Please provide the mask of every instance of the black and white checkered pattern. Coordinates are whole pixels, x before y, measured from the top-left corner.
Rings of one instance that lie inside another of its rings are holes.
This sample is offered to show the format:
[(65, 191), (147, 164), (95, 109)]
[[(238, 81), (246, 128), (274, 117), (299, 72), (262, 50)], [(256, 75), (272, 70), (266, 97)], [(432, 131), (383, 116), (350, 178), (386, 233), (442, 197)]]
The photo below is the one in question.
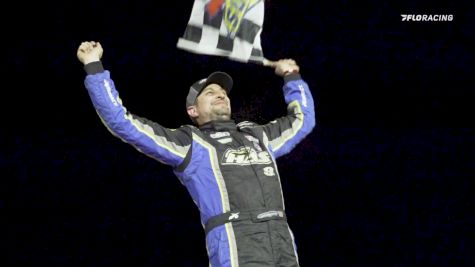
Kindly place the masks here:
[[(264, 19), (264, 0), (224, 0), (219, 11), (212, 17), (205, 7), (213, 0), (195, 0), (190, 18), (183, 37), (178, 40), (177, 47), (194, 53), (221, 56), (225, 56), (233, 60), (244, 62), (264, 63), (265, 59), (262, 52), (260, 36)], [(231, 22), (236, 24), (237, 20), (226, 20), (227, 17), (236, 18), (237, 15), (231, 16), (226, 16), (226, 13), (232, 15), (233, 9), (229, 7), (239, 5), (249, 5), (238, 26), (236, 32), (232, 32), (225, 26)]]

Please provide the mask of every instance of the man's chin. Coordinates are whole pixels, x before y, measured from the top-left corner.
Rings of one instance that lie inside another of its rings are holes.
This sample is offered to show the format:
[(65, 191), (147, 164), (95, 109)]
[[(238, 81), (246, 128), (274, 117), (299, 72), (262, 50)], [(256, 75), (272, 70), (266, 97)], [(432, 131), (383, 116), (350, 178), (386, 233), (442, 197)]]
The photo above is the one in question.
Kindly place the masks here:
[(226, 107), (222, 107), (224, 108), (217, 109), (215, 110), (215, 114), (221, 117), (222, 116), (226, 116), (230, 117), (231, 113), (229, 109)]
[(229, 120), (231, 116), (229, 115), (231, 114), (223, 114), (218, 117), (222, 120)]
[(216, 116), (217, 119), (220, 120), (229, 120), (231, 116), (230, 113), (217, 113)]

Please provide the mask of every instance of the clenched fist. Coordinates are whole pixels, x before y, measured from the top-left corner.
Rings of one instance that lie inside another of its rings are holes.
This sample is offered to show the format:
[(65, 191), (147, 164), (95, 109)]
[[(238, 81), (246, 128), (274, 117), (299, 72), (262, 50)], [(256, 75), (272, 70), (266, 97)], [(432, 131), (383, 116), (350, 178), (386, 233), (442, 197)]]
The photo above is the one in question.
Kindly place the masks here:
[(92, 41), (88, 41), (90, 42), (82, 42), (77, 51), (77, 56), (80, 62), (81, 62), (85, 65), (92, 62), (99, 61), (101, 60), (103, 52), (103, 48), (99, 42)]
[(280, 59), (282, 60), (274, 61), (265, 61), (263, 65), (271, 67), (275, 69), (275, 73), (280, 76), (284, 76), (291, 73), (299, 73), (300, 69), (295, 60), (291, 59)]

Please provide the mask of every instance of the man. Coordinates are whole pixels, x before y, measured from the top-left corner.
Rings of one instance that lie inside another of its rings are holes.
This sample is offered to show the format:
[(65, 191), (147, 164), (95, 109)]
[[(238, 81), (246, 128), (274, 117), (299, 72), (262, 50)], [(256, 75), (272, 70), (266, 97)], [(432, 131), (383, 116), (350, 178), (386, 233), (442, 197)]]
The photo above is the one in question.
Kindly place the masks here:
[(177, 129), (169, 129), (149, 120), (131, 114), (124, 107), (108, 71), (103, 68), (101, 61), (103, 50), (99, 42), (82, 42), (77, 51), (77, 57), (82, 62), (87, 73), (85, 84), (94, 106), (102, 120), (112, 133), (145, 154), (159, 161), (172, 166), (175, 174), (186, 187), (200, 211), (201, 221), (205, 229), (208, 255), (211, 266), (299, 266), (294, 239), (285, 216), (284, 203), (279, 175), (275, 159), (286, 154), (312, 130), (315, 124), (313, 99), (307, 85), (300, 77), (298, 65), (292, 59), (280, 60), (274, 63), (275, 73), (285, 79), (283, 89), (287, 106), (287, 115), (265, 125), (259, 125), (248, 121), (236, 124), (231, 119), (231, 108), (228, 96), (233, 84), (232, 78), (224, 72), (215, 72), (191, 85), (186, 101), (186, 110), (195, 125), (184, 125)]

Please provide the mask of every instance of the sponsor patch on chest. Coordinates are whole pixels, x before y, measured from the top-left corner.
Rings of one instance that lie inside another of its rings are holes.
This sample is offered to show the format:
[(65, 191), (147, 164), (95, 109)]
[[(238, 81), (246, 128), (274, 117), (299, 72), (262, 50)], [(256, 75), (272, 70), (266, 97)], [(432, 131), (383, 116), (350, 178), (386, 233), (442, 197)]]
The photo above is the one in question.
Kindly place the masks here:
[(230, 136), (230, 133), (228, 132), (214, 132), (216, 133), (211, 133), (210, 136), (211, 138), (216, 139), (224, 137), (226, 137)]
[(218, 142), (222, 144), (232, 143), (230, 142), (232, 142), (232, 138), (228, 137), (230, 138), (224, 138), (216, 140)]
[(272, 162), (269, 153), (265, 151), (257, 151), (253, 147), (244, 146), (246, 147), (241, 147), (237, 149), (229, 148), (224, 152), (221, 163), (224, 165), (241, 165), (262, 164), (268, 164)]

